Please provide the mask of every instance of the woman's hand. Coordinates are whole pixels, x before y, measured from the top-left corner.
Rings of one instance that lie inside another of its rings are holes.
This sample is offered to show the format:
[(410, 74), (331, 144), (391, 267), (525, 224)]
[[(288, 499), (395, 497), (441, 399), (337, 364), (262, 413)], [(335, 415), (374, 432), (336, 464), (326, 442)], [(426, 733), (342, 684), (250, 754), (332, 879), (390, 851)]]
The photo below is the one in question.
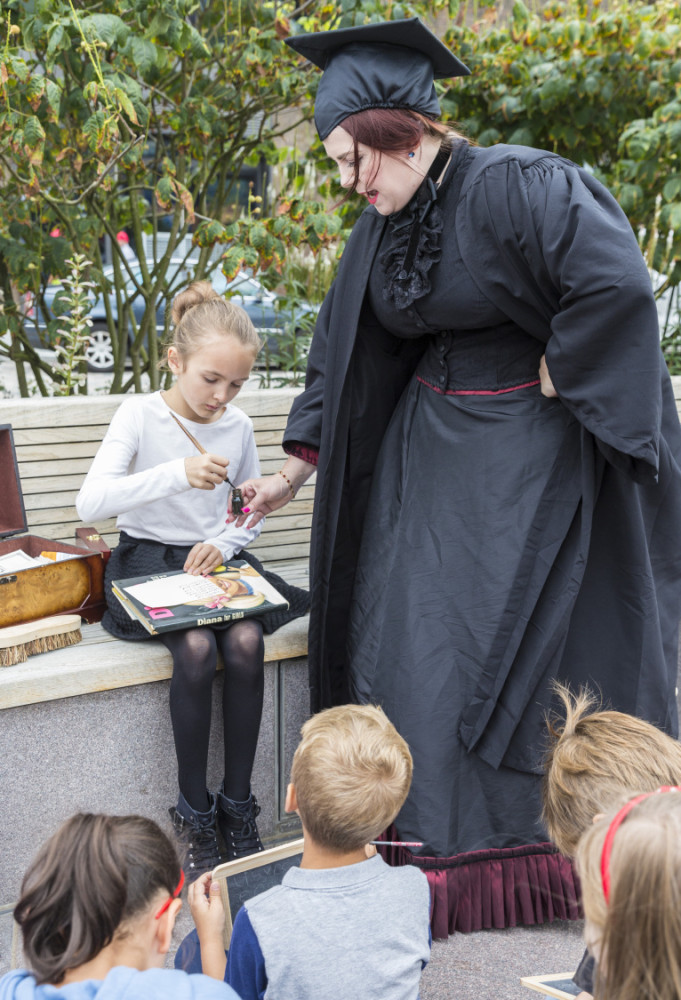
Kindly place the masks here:
[(202, 969), (204, 974), (220, 980), (224, 979), (226, 963), (223, 936), (225, 921), (225, 912), (221, 896), (219, 882), (211, 880), (211, 873), (207, 873), (190, 885), (188, 891), (188, 900), (192, 917), (196, 927), (200, 945)]
[(207, 575), (223, 563), (223, 557), (220, 551), (216, 546), (206, 543), (197, 543), (190, 551), (188, 555), (183, 568), (184, 572), (193, 575)]
[(238, 517), (234, 516), (231, 509), (231, 496), (228, 511), (227, 523), (233, 523), (239, 527), (248, 522), (249, 527), (254, 526), (268, 514), (286, 505), (293, 497), (288, 484), (282, 476), (277, 473), (273, 475), (256, 479), (248, 480), (239, 486), (242, 492), (244, 513)]
[(254, 526), (268, 514), (285, 506), (316, 470), (316, 466), (294, 456), (289, 456), (281, 470), (273, 475), (245, 481), (239, 485), (243, 498), (243, 514), (235, 518), (231, 508), (231, 497), (228, 512), (227, 523), (232, 523), (241, 528), (245, 523), (249, 527)]
[(540, 387), (543, 395), (550, 398), (554, 398), (558, 395), (554, 387), (553, 383), (549, 374), (544, 354), (540, 360), (539, 373), (541, 386)]
[(206, 490), (213, 490), (216, 486), (225, 481), (229, 459), (208, 453), (184, 458), (185, 470), (188, 482), (191, 487)]

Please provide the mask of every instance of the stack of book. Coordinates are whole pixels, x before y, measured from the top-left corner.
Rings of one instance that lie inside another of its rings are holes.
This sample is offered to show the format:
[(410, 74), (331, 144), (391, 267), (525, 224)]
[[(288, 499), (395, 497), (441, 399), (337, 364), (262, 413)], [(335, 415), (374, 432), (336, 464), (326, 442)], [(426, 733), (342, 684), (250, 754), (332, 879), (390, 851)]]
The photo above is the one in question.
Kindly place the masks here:
[(226, 566), (220, 566), (208, 576), (192, 576), (181, 571), (112, 581), (114, 594), (132, 619), (139, 621), (150, 634), (205, 625), (213, 625), (288, 607), (288, 602), (276, 589), (244, 560), (233, 560)]

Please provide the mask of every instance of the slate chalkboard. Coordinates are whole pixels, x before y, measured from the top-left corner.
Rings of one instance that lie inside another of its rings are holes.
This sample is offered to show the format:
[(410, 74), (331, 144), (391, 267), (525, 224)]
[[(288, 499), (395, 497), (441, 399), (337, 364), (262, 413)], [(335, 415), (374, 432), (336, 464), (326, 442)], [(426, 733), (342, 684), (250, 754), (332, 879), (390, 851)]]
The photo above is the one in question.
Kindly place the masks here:
[[(245, 901), (280, 883), (288, 870), (294, 866), (299, 866), (302, 856), (302, 839), (290, 844), (286, 844), (243, 860), (219, 867), (213, 874), (221, 882), (223, 903), (228, 899), (231, 920), (228, 916), (225, 932), (225, 951), (229, 948), (232, 925), (238, 911)], [(174, 960), (174, 967), (189, 973), (202, 973), (200, 950), (197, 932), (194, 928), (183, 940), (177, 950)], [(231, 865), (241, 869), (250, 862), (258, 866), (246, 868), (229, 874)]]
[(224, 947), (228, 950), (232, 928), (232, 921), (243, 902), (279, 883), (288, 869), (294, 865), (299, 865), (303, 850), (303, 838), (296, 839), (250, 856), (218, 866), (212, 873), (214, 879), (220, 882), (222, 899), (227, 919), (224, 934)]
[(560, 973), (521, 978), (521, 983), (529, 988), (559, 1000), (571, 1000), (580, 993), (580, 988), (572, 979), (573, 973)]
[(285, 859), (274, 861), (264, 866), (247, 870), (231, 876), (228, 880), (228, 889), (231, 915), (233, 921), (238, 911), (245, 901), (281, 883), (284, 876), (291, 867), (300, 865), (302, 854)]

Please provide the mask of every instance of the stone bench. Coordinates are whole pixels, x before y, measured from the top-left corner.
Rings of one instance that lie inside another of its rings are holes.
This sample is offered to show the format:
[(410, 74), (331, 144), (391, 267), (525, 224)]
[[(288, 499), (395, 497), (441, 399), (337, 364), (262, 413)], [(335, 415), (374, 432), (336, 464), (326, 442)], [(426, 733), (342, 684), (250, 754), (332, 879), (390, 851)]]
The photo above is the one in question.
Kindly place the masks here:
[[(167, 649), (156, 641), (124, 642), (114, 639), (97, 624), (83, 625), (83, 640), (75, 646), (31, 657), (22, 665), (0, 669), (0, 765), (4, 798), (0, 821), (3, 864), (0, 870), (0, 973), (10, 965), (11, 910), (22, 877), (38, 845), (67, 817), (76, 811), (140, 812), (170, 829), (167, 811), (177, 797), (176, 767), (168, 705), (168, 687), (173, 663)], [(0, 424), (12, 425), (29, 533), (70, 543), (80, 522), (74, 507), (75, 496), (121, 397), (0, 400)], [(309, 709), (307, 677), (307, 617), (290, 623), (265, 639), (265, 703), (252, 784), (263, 810), (258, 822), (266, 845), (298, 833), (298, 818), (285, 815), (283, 807), (291, 757)], [(264, 531), (251, 548), (265, 564), (295, 584), (306, 586), (313, 485), (307, 483), (284, 510), (268, 517)], [(281, 436), (296, 390), (243, 390), (235, 402), (253, 418), (263, 474), (282, 467)], [(209, 764), (210, 787), (217, 787), (222, 776), (221, 672), (217, 673)], [(103, 538), (113, 547), (117, 539), (114, 520), (95, 524)]]

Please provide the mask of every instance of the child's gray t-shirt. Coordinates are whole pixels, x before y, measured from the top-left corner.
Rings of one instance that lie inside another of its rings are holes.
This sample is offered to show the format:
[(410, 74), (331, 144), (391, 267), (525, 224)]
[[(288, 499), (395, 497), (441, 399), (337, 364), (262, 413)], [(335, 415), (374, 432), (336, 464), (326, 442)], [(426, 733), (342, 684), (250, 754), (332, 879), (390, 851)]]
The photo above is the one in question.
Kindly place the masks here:
[(430, 892), (425, 874), (413, 867), (390, 867), (378, 855), (357, 864), (331, 869), (290, 868), (280, 885), (246, 902), (235, 921), (226, 979), (242, 998), (274, 1000), (346, 1000), (350, 997), (375, 997), (384, 1000), (417, 1000), (422, 969), (430, 957)]

